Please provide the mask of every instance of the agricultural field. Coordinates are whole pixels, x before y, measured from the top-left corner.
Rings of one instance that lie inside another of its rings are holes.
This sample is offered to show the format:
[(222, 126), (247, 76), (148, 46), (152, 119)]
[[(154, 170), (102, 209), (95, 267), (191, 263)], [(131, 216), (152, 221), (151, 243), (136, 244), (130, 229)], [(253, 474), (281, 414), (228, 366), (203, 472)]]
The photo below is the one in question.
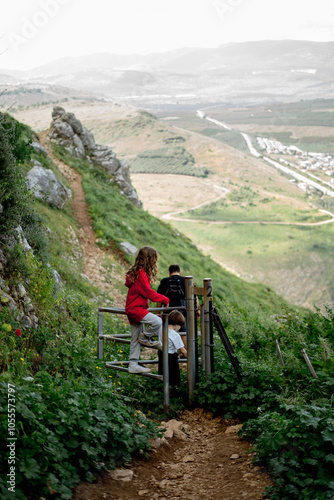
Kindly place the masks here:
[[(227, 106), (203, 108), (202, 110), (209, 116), (227, 124), (233, 130), (225, 130), (205, 120), (198, 120), (195, 110), (176, 113), (177, 126), (214, 138), (241, 151), (247, 151), (247, 146), (238, 131), (246, 132), (255, 140), (258, 135), (278, 140), (287, 145), (294, 145), (304, 151), (313, 151), (323, 153), (334, 154), (334, 144), (333, 139), (334, 133), (333, 120), (334, 110), (334, 101), (330, 99), (321, 99), (312, 101), (244, 107)], [(158, 118), (163, 120), (168, 119), (168, 113), (157, 113)]]
[(175, 174), (202, 177), (207, 177), (209, 173), (208, 169), (202, 167), (196, 166), (194, 158), (186, 149), (181, 146), (176, 146), (172, 147), (162, 148), (159, 149), (146, 151), (141, 153), (134, 158), (129, 160), (130, 172), (133, 173), (148, 173)]

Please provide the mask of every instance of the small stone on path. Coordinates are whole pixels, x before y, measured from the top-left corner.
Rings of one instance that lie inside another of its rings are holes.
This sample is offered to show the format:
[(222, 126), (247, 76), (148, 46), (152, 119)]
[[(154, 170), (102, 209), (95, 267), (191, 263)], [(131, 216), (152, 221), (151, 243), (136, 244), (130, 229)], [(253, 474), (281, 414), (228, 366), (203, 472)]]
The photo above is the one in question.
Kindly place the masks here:
[(134, 476), (134, 472), (131, 470), (119, 469), (115, 469), (117, 470), (108, 471), (109, 476), (113, 479), (116, 480), (126, 482), (132, 481), (132, 480)]

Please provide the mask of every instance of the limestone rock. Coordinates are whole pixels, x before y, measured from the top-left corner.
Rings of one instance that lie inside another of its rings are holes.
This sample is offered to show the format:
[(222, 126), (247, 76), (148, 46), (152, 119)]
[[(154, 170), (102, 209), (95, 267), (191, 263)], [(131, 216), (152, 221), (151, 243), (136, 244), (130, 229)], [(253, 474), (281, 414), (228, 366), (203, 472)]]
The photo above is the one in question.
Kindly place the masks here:
[(32, 249), (25, 237), (23, 233), (22, 227), (20, 225), (16, 228), (15, 229), (18, 235), (18, 239), (22, 246), (24, 250), (24, 251), (28, 251)]
[(30, 317), (26, 315), (24, 315), (23, 318), (23, 324), (24, 328), (31, 328), (33, 327), (33, 323)]
[(187, 440), (187, 436), (186, 435), (183, 431), (179, 429), (175, 429), (174, 432), (173, 437), (175, 437), (176, 438), (184, 441)]
[(31, 162), (32, 162), (34, 166), (43, 167), (42, 163), (34, 159), (32, 159)]
[(17, 308), (15, 302), (11, 295), (2, 290), (1, 289), (0, 297), (0, 301), (1, 303), (6, 305), (12, 310), (18, 309)]
[(94, 285), (94, 282), (85, 274), (81, 273), (80, 276), (84, 279), (88, 281), (91, 285)]
[(59, 181), (51, 170), (35, 166), (28, 173), (26, 179), (27, 184), (32, 193), (35, 198), (45, 201), (49, 204), (54, 204), (57, 208), (62, 209), (73, 193), (70, 189), (67, 189), (63, 183)]
[(128, 255), (132, 255), (132, 256), (136, 255), (136, 254), (138, 250), (135, 246), (128, 242), (123, 242), (119, 244), (121, 245), (120, 246), (124, 252), (128, 254)]
[(146, 489), (144, 490), (139, 490), (138, 492), (138, 496), (144, 496), (148, 494), (149, 492), (150, 491)]
[(4, 279), (0, 276), (0, 289), (2, 289), (6, 291), (9, 291), (9, 287), (6, 284)]
[(161, 425), (162, 427), (166, 428), (164, 435), (164, 437), (170, 439), (174, 437), (178, 438), (179, 439), (186, 440), (187, 438), (186, 434), (183, 432), (184, 426), (183, 422), (181, 421), (177, 421), (176, 419), (172, 419), (167, 422), (162, 422)]
[(73, 155), (79, 158), (88, 158), (92, 163), (97, 165), (104, 169), (110, 176), (112, 181), (116, 183), (120, 188), (122, 193), (134, 204), (142, 208), (142, 203), (138, 198), (137, 194), (131, 183), (129, 167), (125, 161), (117, 159), (115, 154), (109, 146), (101, 145), (96, 144), (92, 132), (83, 127), (81, 123), (73, 113), (66, 112), (64, 108), (57, 106), (53, 108), (52, 116), (53, 120), (51, 124), (50, 138), (62, 146)]
[(242, 428), (242, 424), (237, 424), (239, 425), (230, 426), (225, 430), (225, 434), (229, 434), (236, 433)]
[(157, 438), (154, 440), (153, 440), (150, 442), (152, 449), (157, 449), (161, 447), (162, 446), (167, 446), (169, 447), (170, 445), (166, 439), (167, 438), (163, 437), (161, 438)]
[(54, 133), (54, 135), (58, 135), (63, 138), (67, 139), (71, 139), (74, 135), (74, 131), (70, 125), (63, 121), (58, 120), (53, 123)]
[(63, 283), (60, 274), (54, 269), (53, 268), (52, 272), (55, 282), (56, 286), (61, 289), (63, 289)]
[(84, 157), (85, 155), (85, 149), (81, 140), (79, 136), (75, 134), (73, 137), (74, 151), (75, 152), (74, 155), (78, 157)]
[(53, 109), (52, 114), (52, 118), (54, 119), (58, 118), (62, 116), (67, 113), (66, 112), (65, 109), (60, 106), (55, 106)]
[(72, 128), (75, 133), (76, 134), (80, 135), (82, 133), (83, 129), (81, 122), (75, 117), (74, 113), (66, 112), (68, 113), (66, 113), (62, 115), (62, 119), (68, 123)]
[(48, 155), (48, 153), (47, 151), (42, 145), (37, 142), (32, 142), (31, 145), (36, 153), (38, 154), (42, 154), (46, 156)]
[(18, 296), (21, 298), (23, 298), (27, 295), (26, 292), (24, 285), (20, 284), (19, 284), (17, 288), (18, 292)]
[(89, 152), (94, 150), (96, 146), (93, 133), (87, 129), (83, 127), (82, 133), (80, 135), (81, 140), (86, 151)]
[(109, 476), (113, 479), (118, 481), (127, 482), (128, 482), (132, 481), (134, 474), (132, 470), (118, 469), (114, 469), (116, 470), (108, 471)]

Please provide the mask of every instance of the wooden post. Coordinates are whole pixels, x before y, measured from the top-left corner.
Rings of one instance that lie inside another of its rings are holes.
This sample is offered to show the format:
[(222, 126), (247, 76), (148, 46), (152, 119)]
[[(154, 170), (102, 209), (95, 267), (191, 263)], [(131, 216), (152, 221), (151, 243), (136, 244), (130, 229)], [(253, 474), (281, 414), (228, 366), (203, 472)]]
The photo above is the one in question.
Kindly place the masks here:
[(276, 350), (279, 360), (280, 363), (284, 370), (285, 366), (284, 361), (282, 355), (279, 344), (277, 340), (275, 340), (275, 344)]
[(318, 378), (316, 373), (311, 363), (305, 350), (306, 349), (302, 349), (301, 352), (310, 370), (310, 371), (314, 378)]
[(191, 405), (194, 397), (195, 384), (196, 380), (196, 358), (195, 360), (196, 353), (195, 344), (194, 305), (193, 276), (186, 276), (185, 279), (186, 305), (187, 338), (187, 364), (188, 386), (188, 399), (189, 405)]

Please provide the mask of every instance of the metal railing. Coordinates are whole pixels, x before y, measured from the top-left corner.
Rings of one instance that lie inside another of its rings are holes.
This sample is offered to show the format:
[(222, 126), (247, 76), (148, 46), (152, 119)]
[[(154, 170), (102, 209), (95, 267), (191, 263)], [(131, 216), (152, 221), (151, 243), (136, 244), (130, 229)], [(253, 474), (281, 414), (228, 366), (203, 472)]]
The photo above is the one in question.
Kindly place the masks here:
[[(198, 362), (202, 363), (207, 376), (213, 372), (213, 345), (212, 324), (210, 312), (212, 308), (212, 281), (209, 277), (203, 281), (203, 288), (199, 288), (194, 285), (192, 276), (185, 277), (186, 307), (173, 307), (149, 308), (148, 311), (152, 313), (161, 313), (163, 321), (162, 349), (163, 369), (163, 374), (144, 373), (139, 375), (161, 380), (163, 382), (164, 404), (165, 411), (169, 412), (169, 380), (168, 357), (168, 313), (176, 309), (184, 312), (186, 318), (187, 332), (180, 335), (186, 335), (187, 359), (181, 359), (178, 363), (187, 363), (188, 399), (190, 405), (193, 401), (196, 381), (197, 379)], [(98, 312), (98, 340), (97, 353), (98, 359), (103, 359), (103, 340), (109, 340), (130, 345), (131, 334), (103, 334), (103, 313), (125, 315), (125, 309), (113, 307), (99, 307)], [(195, 314), (196, 309), (195, 304), (195, 296), (202, 295), (205, 301), (201, 307), (201, 355), (199, 359), (197, 353), (197, 334)], [(106, 367), (112, 369), (127, 372), (129, 361), (112, 361), (106, 363)], [(154, 360), (139, 360), (139, 364), (158, 364), (158, 359)]]

